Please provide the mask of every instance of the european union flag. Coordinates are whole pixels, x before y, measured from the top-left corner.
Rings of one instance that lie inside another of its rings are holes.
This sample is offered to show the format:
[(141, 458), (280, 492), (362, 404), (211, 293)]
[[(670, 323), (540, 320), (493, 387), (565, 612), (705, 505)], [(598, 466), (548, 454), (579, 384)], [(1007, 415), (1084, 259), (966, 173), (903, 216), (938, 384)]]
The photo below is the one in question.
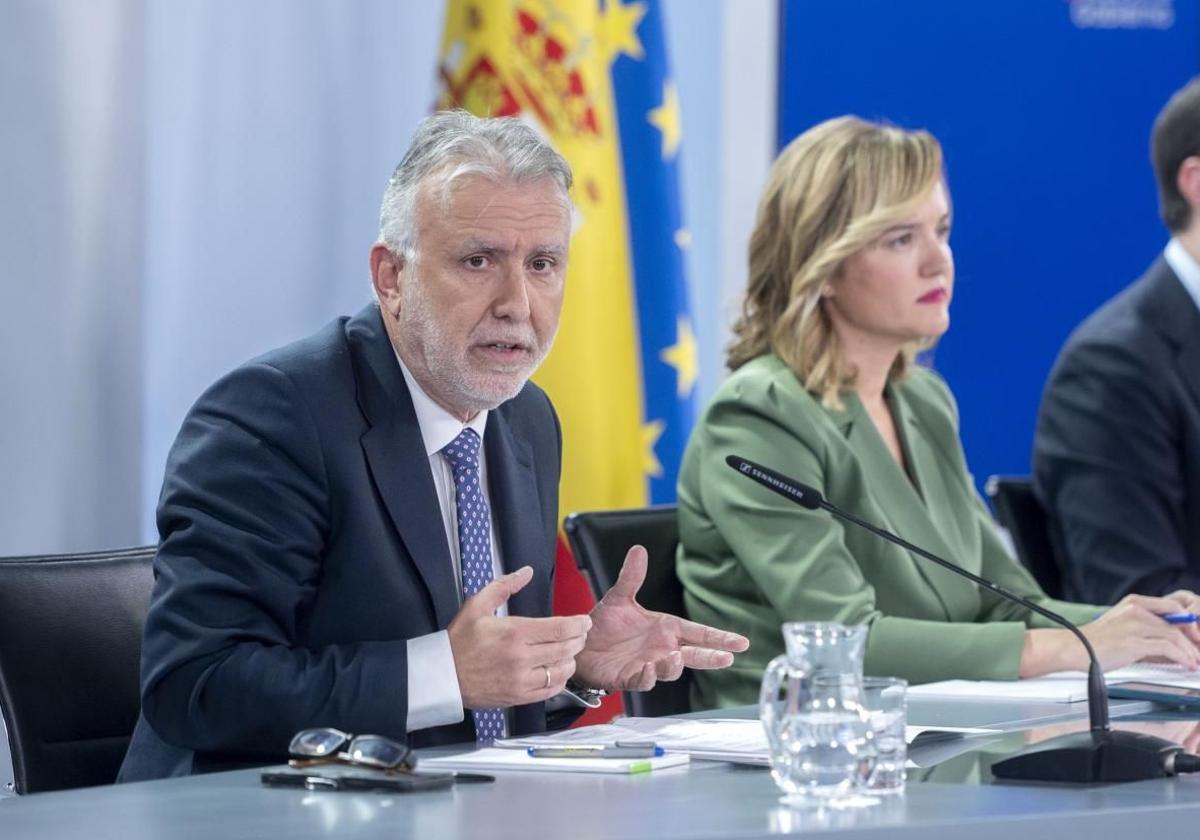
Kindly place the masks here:
[(683, 250), (688, 246), (688, 235), (682, 220), (679, 177), (681, 134), (679, 97), (667, 56), (660, 3), (655, 0), (630, 5), (644, 12), (637, 30), (642, 55), (623, 54), (613, 63), (612, 74), (625, 187), (633, 269), (644, 400), (644, 425), (650, 502), (663, 503), (675, 501), (677, 470), (695, 416), (694, 389), (697, 378), (697, 351), (690, 313)]

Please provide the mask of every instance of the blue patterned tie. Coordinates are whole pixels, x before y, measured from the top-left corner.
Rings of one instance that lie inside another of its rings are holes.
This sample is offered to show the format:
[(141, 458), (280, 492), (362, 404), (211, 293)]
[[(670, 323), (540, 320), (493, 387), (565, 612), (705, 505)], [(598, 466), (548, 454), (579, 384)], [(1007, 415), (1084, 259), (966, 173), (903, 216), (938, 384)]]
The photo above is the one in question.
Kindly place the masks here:
[[(466, 428), (449, 444), (441, 450), (452, 469), (454, 479), (463, 595), (466, 600), (493, 581), (493, 570), (490, 540), (490, 512), (480, 484), (479, 467), (480, 436), (472, 429)], [(504, 736), (504, 711), (498, 708), (472, 710), (478, 742), (488, 744)]]

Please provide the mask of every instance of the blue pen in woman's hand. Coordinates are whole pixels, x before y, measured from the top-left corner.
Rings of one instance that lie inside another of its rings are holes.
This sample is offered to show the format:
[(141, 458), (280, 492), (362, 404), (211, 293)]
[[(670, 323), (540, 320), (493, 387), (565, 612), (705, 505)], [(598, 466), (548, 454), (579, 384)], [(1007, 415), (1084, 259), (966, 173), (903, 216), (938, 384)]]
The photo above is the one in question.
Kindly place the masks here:
[(1170, 624), (1194, 624), (1200, 621), (1200, 616), (1194, 613), (1188, 612), (1176, 612), (1172, 613), (1161, 614), (1161, 617)]
[[(1200, 622), (1200, 615), (1189, 612), (1175, 612), (1171, 613), (1160, 614), (1161, 618), (1168, 623), (1177, 625), (1190, 624), (1195, 624)], [(1105, 615), (1105, 612), (1100, 612), (1095, 615), (1093, 620), (1099, 619)]]

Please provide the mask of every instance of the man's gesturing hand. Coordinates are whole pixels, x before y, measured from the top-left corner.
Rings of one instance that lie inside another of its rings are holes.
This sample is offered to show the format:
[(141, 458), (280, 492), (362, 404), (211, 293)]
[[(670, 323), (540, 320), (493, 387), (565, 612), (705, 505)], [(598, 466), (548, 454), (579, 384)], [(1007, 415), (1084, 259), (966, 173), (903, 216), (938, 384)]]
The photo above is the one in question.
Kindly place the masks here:
[(733, 653), (746, 650), (750, 643), (745, 637), (662, 613), (648, 611), (636, 602), (636, 596), (646, 577), (648, 558), (644, 547), (634, 545), (628, 552), (616, 583), (591, 612), (593, 623), (586, 645), (576, 658), (578, 679), (586, 686), (611, 690), (646, 691), (657, 682), (678, 679), (683, 668), (716, 669), (728, 667), (733, 661)]
[(465, 601), (447, 629), (464, 707), (468, 709), (507, 707), (541, 701), (558, 694), (575, 671), (575, 656), (583, 648), (592, 620), (587, 616), (555, 617), (550, 618), (496, 617), (493, 612), (532, 580), (533, 570), (528, 566), (499, 578)]

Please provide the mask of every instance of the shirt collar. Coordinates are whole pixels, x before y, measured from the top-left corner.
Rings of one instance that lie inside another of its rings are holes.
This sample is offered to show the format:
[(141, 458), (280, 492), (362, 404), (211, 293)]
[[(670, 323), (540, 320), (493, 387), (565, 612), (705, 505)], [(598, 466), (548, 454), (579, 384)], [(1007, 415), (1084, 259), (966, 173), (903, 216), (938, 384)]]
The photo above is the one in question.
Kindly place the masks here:
[(474, 429), (482, 441), (489, 411), (485, 409), (477, 413), (469, 422), (465, 424), (436, 403), (417, 382), (397, 352), (396, 357), (409, 391), (421, 433), (427, 456), (433, 456), (454, 440), (466, 428)]
[(1172, 238), (1164, 250), (1164, 258), (1193, 300), (1200, 311), (1200, 265), (1176, 238)]

